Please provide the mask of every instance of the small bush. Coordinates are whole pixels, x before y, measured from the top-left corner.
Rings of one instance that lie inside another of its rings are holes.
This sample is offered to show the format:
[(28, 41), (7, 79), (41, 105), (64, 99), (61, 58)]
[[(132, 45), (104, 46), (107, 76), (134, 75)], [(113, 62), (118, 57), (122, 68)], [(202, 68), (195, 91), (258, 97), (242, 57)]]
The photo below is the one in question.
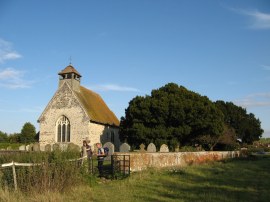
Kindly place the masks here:
[(194, 147), (190, 146), (185, 146), (181, 147), (179, 151), (182, 152), (195, 152), (198, 150)]

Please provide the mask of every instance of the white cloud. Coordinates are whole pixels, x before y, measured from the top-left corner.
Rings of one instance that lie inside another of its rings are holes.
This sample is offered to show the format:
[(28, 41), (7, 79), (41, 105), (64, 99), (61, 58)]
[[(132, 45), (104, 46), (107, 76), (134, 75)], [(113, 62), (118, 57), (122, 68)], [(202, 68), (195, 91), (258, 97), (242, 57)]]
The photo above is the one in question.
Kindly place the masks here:
[(266, 92), (268, 93), (261, 93), (251, 94), (247, 96), (246, 97), (239, 100), (234, 101), (235, 104), (241, 106), (245, 108), (250, 107), (261, 107), (270, 106), (270, 92)]
[(7, 60), (12, 60), (17, 59), (22, 57), (21, 55), (14, 50), (12, 49), (12, 45), (11, 43), (0, 38), (0, 63), (4, 63)]
[(96, 85), (90, 86), (90, 90), (91, 89), (99, 91), (114, 91), (129, 92), (139, 92), (139, 90), (135, 88), (123, 86), (118, 85), (114, 84), (104, 84), (100, 85)]
[(7, 68), (3, 70), (0, 70), (0, 86), (7, 88), (13, 89), (24, 88), (28, 88), (32, 82), (33, 81), (28, 81), (23, 78), (24, 77), (24, 73), (23, 71), (19, 71), (12, 68)]
[(257, 10), (253, 10), (235, 9), (230, 9), (236, 12), (246, 16), (249, 16), (250, 20), (250, 24), (249, 27), (253, 29), (270, 29), (270, 14), (268, 13), (264, 13)]

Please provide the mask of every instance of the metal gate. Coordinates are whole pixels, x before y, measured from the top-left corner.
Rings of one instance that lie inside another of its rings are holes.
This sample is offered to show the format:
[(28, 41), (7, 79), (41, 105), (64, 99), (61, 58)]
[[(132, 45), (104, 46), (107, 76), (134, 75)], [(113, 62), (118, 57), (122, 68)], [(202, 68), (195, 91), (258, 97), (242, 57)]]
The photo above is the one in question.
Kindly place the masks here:
[(112, 175), (114, 178), (125, 177), (130, 175), (130, 155), (121, 155), (115, 154), (111, 156)]

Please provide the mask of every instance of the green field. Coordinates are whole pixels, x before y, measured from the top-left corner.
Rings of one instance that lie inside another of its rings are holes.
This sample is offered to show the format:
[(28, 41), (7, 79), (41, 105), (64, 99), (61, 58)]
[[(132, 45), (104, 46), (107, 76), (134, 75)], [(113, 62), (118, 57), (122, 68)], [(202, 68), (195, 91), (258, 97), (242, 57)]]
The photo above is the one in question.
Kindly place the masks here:
[(102, 202), (109, 201), (192, 201), (218, 202), (233, 201), (237, 202), (242, 201), (258, 202), (269, 201), (270, 197), (269, 187), (270, 187), (270, 157), (252, 157), (254, 158), (229, 160), (222, 162), (215, 162), (202, 165), (179, 168), (160, 170), (149, 170), (138, 173), (134, 173), (128, 178), (121, 180), (109, 180), (92, 177), (88, 177), (82, 184), (75, 186), (69, 190), (62, 193), (56, 192), (44, 192), (43, 194), (31, 193), (27, 195), (20, 192), (14, 193), (14, 191), (2, 189), (0, 192), (0, 201), (80, 201), (98, 201)]

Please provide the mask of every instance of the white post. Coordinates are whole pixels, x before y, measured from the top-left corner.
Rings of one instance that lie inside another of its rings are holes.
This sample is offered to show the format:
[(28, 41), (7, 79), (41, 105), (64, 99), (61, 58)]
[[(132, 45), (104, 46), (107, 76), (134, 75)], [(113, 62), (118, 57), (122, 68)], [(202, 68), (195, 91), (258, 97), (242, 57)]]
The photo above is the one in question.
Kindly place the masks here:
[(12, 160), (12, 166), (13, 174), (14, 186), (16, 192), (17, 190), (17, 180), (16, 175), (15, 164)]

